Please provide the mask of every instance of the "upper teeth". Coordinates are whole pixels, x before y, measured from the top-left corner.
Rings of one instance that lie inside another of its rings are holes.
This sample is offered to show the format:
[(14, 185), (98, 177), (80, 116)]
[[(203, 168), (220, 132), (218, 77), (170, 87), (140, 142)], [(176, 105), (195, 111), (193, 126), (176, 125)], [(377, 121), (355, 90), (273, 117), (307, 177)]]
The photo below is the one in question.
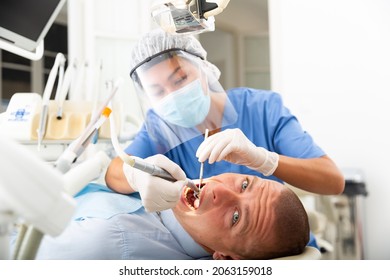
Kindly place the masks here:
[[(189, 188), (188, 187), (185, 191), (184, 196), (185, 194), (185, 199), (186, 203), (192, 210), (196, 210), (195, 206), (194, 208), (195, 203), (195, 199), (194, 201), (194, 205), (191, 204), (191, 201), (189, 201), (189, 197), (188, 194), (189, 196), (188, 192), (193, 191)], [(197, 198), (196, 200), (198, 200)]]

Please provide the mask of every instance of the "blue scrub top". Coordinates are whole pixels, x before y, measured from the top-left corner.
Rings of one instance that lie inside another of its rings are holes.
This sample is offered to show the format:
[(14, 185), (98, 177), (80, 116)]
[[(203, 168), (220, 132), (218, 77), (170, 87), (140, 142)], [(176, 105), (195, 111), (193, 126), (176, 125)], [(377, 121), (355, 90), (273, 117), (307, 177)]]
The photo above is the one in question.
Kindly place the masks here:
[[(275, 92), (248, 88), (236, 88), (228, 91), (228, 98), (238, 114), (236, 122), (222, 128), (222, 130), (237, 128), (241, 129), (248, 139), (257, 146), (282, 155), (299, 158), (315, 158), (325, 155), (324, 151), (314, 142), (312, 138), (307, 132), (303, 130), (297, 119), (283, 104), (281, 96)], [(202, 135), (198, 136), (178, 145), (164, 154), (173, 161), (180, 165), (189, 179), (196, 179), (199, 177), (200, 165), (195, 155), (198, 148), (204, 139)], [(131, 144), (124, 150), (129, 154), (143, 158), (157, 154), (159, 144), (168, 141), (165, 139), (152, 139), (146, 125), (144, 125)], [(238, 165), (223, 161), (210, 165), (206, 160), (204, 168), (204, 178), (228, 172), (253, 175), (264, 177), (262, 174), (243, 166)], [(281, 180), (273, 176), (266, 178), (281, 182)]]

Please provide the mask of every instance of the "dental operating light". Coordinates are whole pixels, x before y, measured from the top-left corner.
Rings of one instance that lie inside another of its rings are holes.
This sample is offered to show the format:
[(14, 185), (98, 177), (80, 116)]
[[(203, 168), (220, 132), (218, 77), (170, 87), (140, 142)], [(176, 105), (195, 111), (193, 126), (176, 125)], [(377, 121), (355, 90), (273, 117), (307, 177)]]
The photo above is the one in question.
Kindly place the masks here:
[(195, 0), (191, 1), (183, 0), (157, 0), (152, 4), (151, 13), (152, 17), (159, 26), (168, 33), (185, 34), (191, 33), (192, 34), (196, 34), (209, 31), (214, 31), (215, 27), (215, 21), (214, 16), (222, 12), (228, 4), (230, 0), (217, 0), (213, 1), (203, 0)]

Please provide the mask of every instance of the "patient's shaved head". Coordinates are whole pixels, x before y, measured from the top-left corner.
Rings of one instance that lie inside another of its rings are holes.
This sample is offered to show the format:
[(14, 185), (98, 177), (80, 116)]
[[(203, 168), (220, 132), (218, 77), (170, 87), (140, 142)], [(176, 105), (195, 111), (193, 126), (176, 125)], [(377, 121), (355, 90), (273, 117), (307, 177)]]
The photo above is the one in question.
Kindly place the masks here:
[(282, 186), (283, 189), (278, 198), (274, 203), (274, 209), (273, 209), (276, 219), (268, 226), (272, 228), (272, 241), (267, 244), (257, 244), (251, 253), (243, 257), (250, 259), (269, 259), (294, 255), (301, 254), (303, 251), (309, 240), (309, 223), (307, 214), (300, 200), (294, 192), (290, 189), (288, 187)]

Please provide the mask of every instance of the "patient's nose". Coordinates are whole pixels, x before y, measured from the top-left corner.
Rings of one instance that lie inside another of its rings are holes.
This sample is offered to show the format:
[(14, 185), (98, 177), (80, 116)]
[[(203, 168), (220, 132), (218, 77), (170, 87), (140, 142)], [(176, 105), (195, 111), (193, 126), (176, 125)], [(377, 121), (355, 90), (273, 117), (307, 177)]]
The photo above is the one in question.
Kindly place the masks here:
[(238, 199), (238, 197), (237, 193), (230, 189), (225, 186), (221, 185), (220, 186), (216, 186), (213, 190), (214, 198), (213, 200), (214, 204), (219, 205), (228, 204), (234, 202)]

